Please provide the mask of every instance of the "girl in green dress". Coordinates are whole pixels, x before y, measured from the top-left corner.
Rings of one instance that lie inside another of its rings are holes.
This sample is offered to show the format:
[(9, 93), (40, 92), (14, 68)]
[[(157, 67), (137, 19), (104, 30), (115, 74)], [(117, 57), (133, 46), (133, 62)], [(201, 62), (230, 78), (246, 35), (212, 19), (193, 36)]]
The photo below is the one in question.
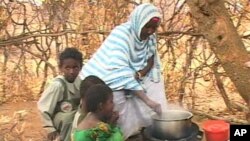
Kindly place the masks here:
[(73, 141), (124, 141), (123, 136), (120, 130), (116, 125), (116, 122), (118, 118), (119, 118), (118, 113), (113, 111), (114, 106), (113, 99), (113, 95), (112, 90), (106, 85), (102, 84), (98, 84), (89, 88), (86, 92), (84, 97), (85, 99), (85, 109), (88, 113), (84, 119), (80, 122), (76, 130), (73, 134)]
[(100, 84), (105, 84), (105, 82), (99, 78), (95, 76), (91, 75), (85, 78), (85, 79), (81, 81), (80, 88), (80, 92), (81, 102), (74, 117), (74, 119), (72, 125), (72, 133), (76, 130), (78, 125), (84, 118), (87, 114), (85, 108), (85, 97), (84, 99), (85, 94), (88, 89), (89, 88), (95, 85)]

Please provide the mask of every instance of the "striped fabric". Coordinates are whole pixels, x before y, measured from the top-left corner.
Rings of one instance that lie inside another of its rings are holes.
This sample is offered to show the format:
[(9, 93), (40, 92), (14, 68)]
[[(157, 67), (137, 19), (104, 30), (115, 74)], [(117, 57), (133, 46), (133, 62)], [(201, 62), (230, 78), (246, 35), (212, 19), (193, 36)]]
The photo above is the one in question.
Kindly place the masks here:
[[(138, 82), (134, 77), (135, 73), (140, 70), (144, 68), (147, 64), (147, 60), (153, 55), (155, 55), (154, 64), (154, 68), (157, 68), (159, 74), (160, 72), (159, 62), (158, 55), (156, 49), (156, 35), (154, 34), (150, 36), (147, 40), (141, 41), (139, 39), (141, 30), (146, 23), (153, 17), (159, 17), (160, 19), (160, 14), (157, 8), (151, 4), (147, 4), (149, 3), (137, 6), (130, 16), (128, 22), (122, 24), (113, 29), (109, 36), (106, 39), (101, 46), (93, 56), (82, 69), (79, 76), (83, 79), (90, 75), (94, 75), (100, 78), (114, 90), (128, 89), (133, 90), (143, 90), (142, 86)], [(149, 77), (153, 77), (152, 73), (153, 72), (149, 73)]]

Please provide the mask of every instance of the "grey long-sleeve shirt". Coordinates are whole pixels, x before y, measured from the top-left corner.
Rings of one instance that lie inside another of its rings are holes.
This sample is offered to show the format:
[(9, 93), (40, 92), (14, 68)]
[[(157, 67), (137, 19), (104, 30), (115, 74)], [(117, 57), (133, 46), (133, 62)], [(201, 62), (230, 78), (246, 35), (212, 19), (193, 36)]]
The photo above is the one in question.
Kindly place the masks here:
[(42, 94), (42, 95), (37, 104), (38, 108), (41, 113), (42, 118), (43, 126), (49, 132), (51, 132), (56, 131), (56, 130), (53, 124), (53, 120), (51, 116), (54, 115), (55, 115), (55, 109), (58, 103), (58, 102), (63, 100), (63, 94), (65, 89), (63, 85), (60, 81), (55, 81), (56, 78), (62, 78), (66, 84), (68, 92), (68, 97), (69, 99), (74, 98), (79, 98), (80, 100), (80, 96), (79, 89), (81, 80), (78, 76), (73, 83), (69, 83), (68, 80), (67, 82), (63, 76), (59, 75), (53, 80), (52, 81)]

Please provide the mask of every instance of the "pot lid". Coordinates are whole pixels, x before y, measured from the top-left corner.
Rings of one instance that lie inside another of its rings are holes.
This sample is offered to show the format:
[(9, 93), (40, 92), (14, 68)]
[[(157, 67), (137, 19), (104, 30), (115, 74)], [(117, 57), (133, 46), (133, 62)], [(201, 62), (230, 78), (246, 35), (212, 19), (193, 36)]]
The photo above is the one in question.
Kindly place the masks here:
[(194, 116), (193, 115), (192, 113), (188, 111), (176, 110), (168, 110), (166, 111), (159, 115), (160, 114), (156, 114), (151, 117), (155, 120), (168, 121), (172, 121), (185, 120), (190, 119)]

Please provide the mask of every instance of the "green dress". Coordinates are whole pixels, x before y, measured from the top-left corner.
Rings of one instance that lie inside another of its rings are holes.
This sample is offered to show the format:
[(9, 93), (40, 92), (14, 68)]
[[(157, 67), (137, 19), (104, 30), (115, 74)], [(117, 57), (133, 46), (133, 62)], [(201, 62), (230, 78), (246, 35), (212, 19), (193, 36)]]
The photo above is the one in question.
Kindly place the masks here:
[(116, 127), (112, 127), (112, 126), (103, 122), (99, 122), (101, 123), (98, 123), (97, 127), (85, 130), (78, 130), (74, 131), (73, 136), (73, 141), (124, 141), (123, 136), (120, 130), (120, 128)]

